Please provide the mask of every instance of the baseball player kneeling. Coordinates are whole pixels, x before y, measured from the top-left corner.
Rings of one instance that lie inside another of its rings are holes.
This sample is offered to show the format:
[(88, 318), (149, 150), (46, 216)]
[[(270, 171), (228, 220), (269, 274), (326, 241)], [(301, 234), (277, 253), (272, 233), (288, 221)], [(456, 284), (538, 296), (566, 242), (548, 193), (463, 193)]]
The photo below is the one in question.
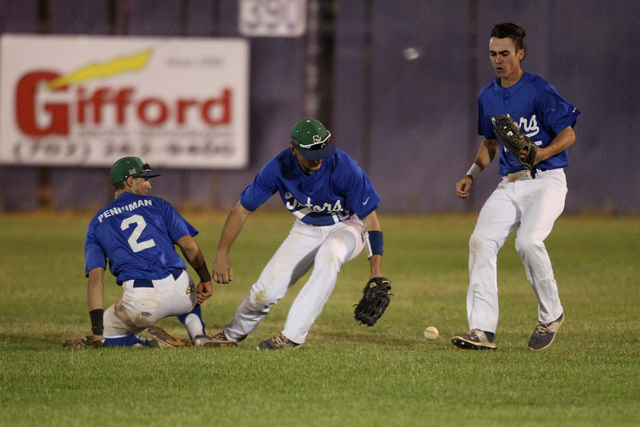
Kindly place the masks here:
[[(199, 306), (212, 295), (211, 277), (200, 248), (193, 238), (198, 232), (164, 199), (146, 196), (152, 187), (148, 179), (160, 175), (136, 157), (124, 157), (114, 163), (110, 172), (111, 183), (115, 192), (115, 200), (100, 210), (92, 219), (88, 227), (85, 242), (85, 264), (88, 287), (87, 293), (93, 334), (76, 343), (65, 343), (65, 347), (79, 349), (106, 346), (176, 347), (190, 345), (205, 347), (234, 346), (235, 343), (219, 340), (206, 336)], [(107, 309), (103, 311), (104, 285), (104, 274), (108, 264), (124, 295)], [(154, 324), (167, 316), (176, 316), (185, 325), (192, 342), (173, 337)], [(176, 244), (199, 276), (200, 282), (196, 287), (185, 270), (187, 265), (174, 249)], [(148, 328), (148, 337), (137, 335)]]

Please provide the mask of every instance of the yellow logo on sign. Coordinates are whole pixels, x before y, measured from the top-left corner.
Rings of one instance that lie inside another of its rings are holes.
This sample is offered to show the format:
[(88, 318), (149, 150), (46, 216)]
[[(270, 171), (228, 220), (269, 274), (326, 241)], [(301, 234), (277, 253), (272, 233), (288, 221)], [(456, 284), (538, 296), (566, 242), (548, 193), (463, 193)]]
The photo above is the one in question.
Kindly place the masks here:
[(68, 74), (57, 78), (50, 81), (46, 84), (46, 88), (52, 90), (66, 86), (72, 83), (79, 83), (94, 79), (110, 77), (127, 72), (136, 71), (145, 67), (149, 60), (153, 50), (148, 50), (126, 57), (120, 57), (101, 63), (90, 65)]

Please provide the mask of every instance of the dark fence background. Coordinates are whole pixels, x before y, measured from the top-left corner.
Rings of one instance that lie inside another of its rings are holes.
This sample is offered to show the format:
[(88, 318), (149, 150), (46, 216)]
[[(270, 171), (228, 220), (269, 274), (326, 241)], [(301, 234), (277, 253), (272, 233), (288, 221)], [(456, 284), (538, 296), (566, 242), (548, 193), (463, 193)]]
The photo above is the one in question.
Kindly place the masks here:
[[(466, 202), (456, 198), (454, 185), (471, 164), (481, 140), (476, 134), (476, 94), (494, 76), (488, 57), (489, 32), (495, 23), (510, 21), (526, 28), (529, 52), (522, 66), (552, 82), (562, 95), (582, 111), (576, 126), (577, 142), (570, 150), (571, 164), (567, 171), (569, 185), (566, 212), (640, 213), (640, 189), (637, 171), (639, 123), (640, 81), (636, 77), (640, 69), (640, 3), (636, 0), (585, 1), (581, 0), (309, 0), (311, 31), (298, 38), (251, 38), (250, 127), (250, 166), (244, 171), (163, 170), (163, 177), (153, 181), (154, 193), (179, 206), (228, 209), (264, 163), (287, 145), (291, 126), (304, 116), (315, 115), (332, 130), (335, 143), (353, 156), (369, 174), (382, 197), (381, 210), (392, 212), (451, 212), (478, 209), (498, 181), (497, 161), (479, 177), (472, 198)], [(0, 33), (72, 34), (191, 37), (238, 37), (238, 1), (234, 0), (0, 0)], [(112, 199), (107, 168), (87, 168), (0, 166), (0, 210), (23, 211), (41, 208), (66, 209), (94, 209)]]

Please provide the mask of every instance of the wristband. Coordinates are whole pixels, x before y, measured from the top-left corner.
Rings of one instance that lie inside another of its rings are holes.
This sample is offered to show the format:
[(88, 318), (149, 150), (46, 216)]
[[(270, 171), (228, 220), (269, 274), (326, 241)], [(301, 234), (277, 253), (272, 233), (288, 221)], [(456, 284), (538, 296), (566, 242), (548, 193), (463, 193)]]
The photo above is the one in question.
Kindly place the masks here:
[(364, 233), (364, 237), (365, 247), (367, 254), (367, 258), (370, 258), (374, 255), (383, 255), (383, 235), (382, 231), (372, 230)]
[(89, 312), (91, 321), (93, 335), (97, 335), (102, 336), (104, 328), (103, 325), (103, 319), (104, 309), (94, 309)]
[(209, 272), (205, 261), (200, 267), (196, 268), (195, 269), (195, 270), (199, 277), (201, 282), (211, 282), (212, 280), (211, 276)]
[(476, 163), (474, 163), (467, 172), (466, 175), (468, 175), (472, 177), (475, 180), (482, 170)]

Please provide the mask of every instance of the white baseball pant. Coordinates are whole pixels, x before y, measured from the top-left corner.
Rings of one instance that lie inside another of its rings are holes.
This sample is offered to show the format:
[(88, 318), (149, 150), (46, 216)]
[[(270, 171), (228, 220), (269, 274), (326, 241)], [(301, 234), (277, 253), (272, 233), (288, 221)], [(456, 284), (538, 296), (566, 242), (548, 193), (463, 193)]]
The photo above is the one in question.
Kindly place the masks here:
[(313, 271), (292, 304), (282, 333), (293, 342), (303, 344), (312, 325), (321, 313), (326, 302), (333, 291), (342, 265), (356, 257), (362, 251), (364, 244), (363, 238), (364, 226), (360, 220), (355, 216), (346, 221), (331, 226), (310, 226), (299, 220), (295, 222), (289, 234), (263, 270), (259, 278), (237, 309), (233, 320), (225, 327), (224, 332), (227, 338), (234, 341), (240, 341), (253, 331), (269, 312), (271, 307), (284, 297), (287, 291), (291, 287), (313, 266)]
[(197, 294), (195, 286), (186, 271), (182, 271), (181, 275), (176, 279), (171, 275), (163, 279), (152, 281), (154, 287), (134, 287), (134, 280), (129, 280), (122, 283), (123, 296), (106, 310), (104, 314), (104, 338), (119, 338), (137, 334), (166, 317), (188, 313), (193, 309), (196, 303)]
[(566, 177), (562, 168), (544, 171), (538, 171), (535, 180), (510, 182), (506, 176), (485, 203), (479, 215), (477, 223), (469, 242), (469, 267), (470, 283), (467, 296), (467, 314), (470, 328), (495, 333), (497, 329), (499, 313), (497, 281), (497, 254), (511, 233), (518, 229), (515, 247), (524, 264), (526, 275), (538, 299), (538, 321), (548, 323), (556, 320), (563, 312), (551, 263), (544, 241), (551, 231), (555, 221), (563, 211), (567, 192)]

